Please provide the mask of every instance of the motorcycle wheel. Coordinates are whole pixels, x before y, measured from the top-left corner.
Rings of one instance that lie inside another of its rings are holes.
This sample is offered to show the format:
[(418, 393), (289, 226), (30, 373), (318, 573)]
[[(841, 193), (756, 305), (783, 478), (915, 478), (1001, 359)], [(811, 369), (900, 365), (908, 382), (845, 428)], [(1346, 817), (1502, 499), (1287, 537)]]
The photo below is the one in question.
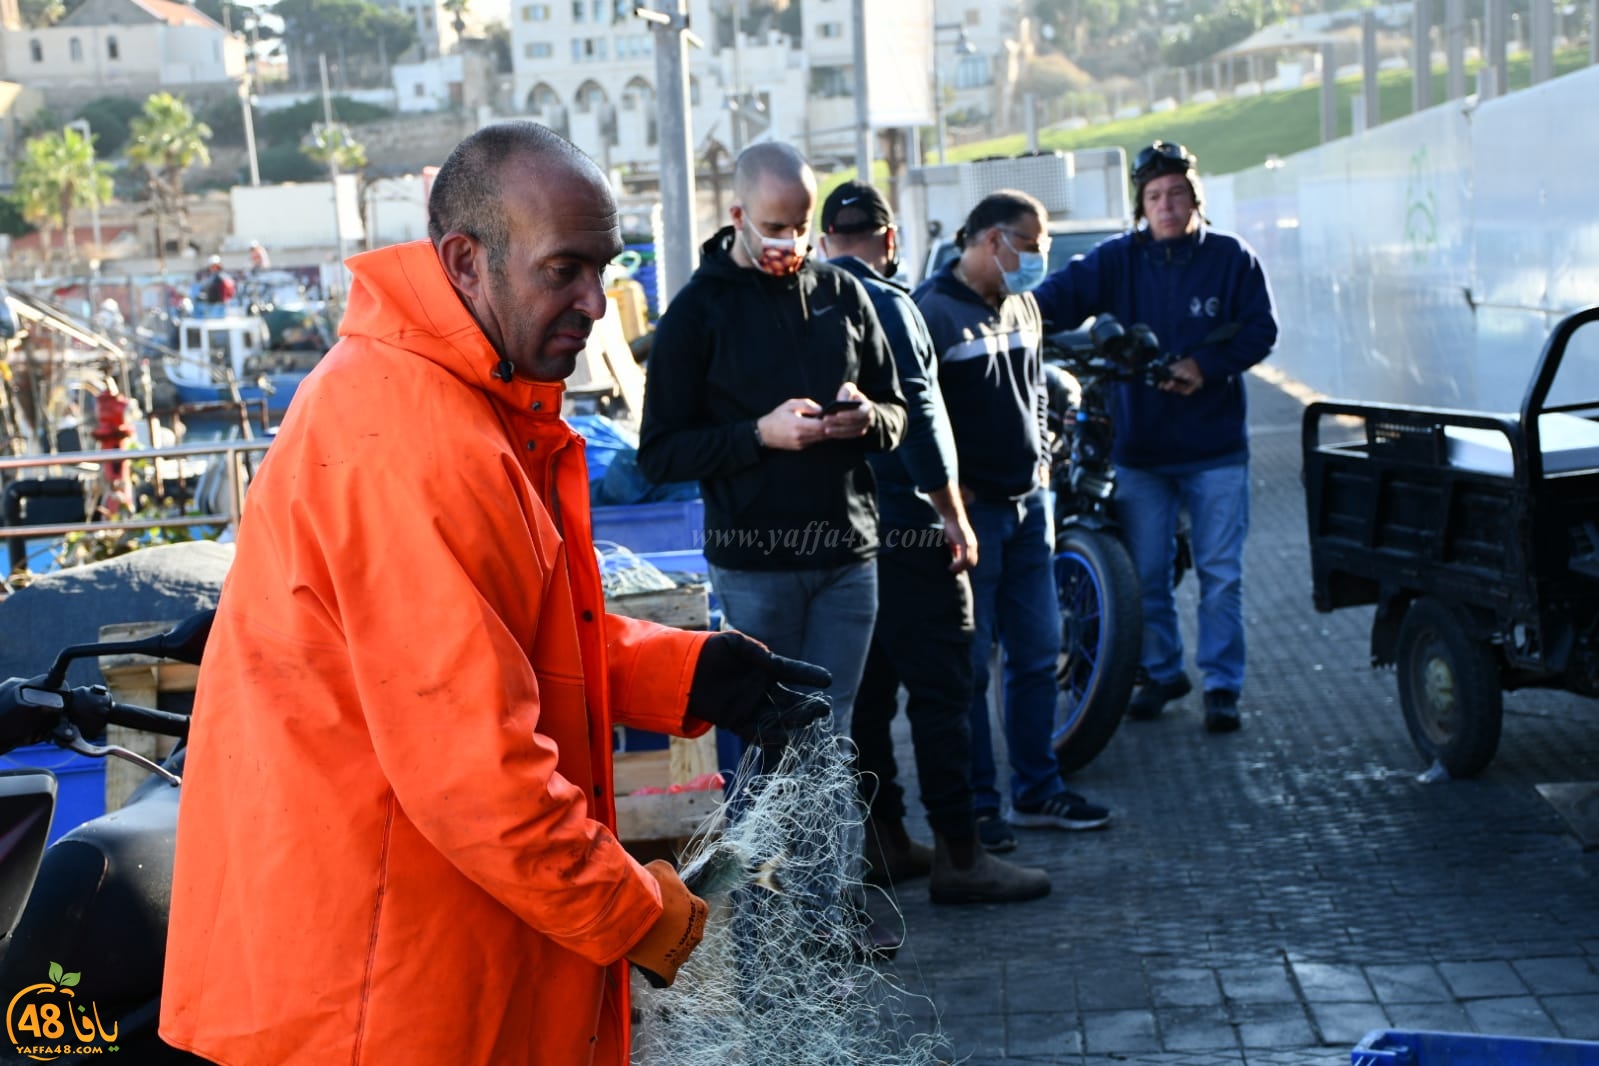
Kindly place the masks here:
[(1140, 659), (1142, 626), (1138, 578), (1130, 556), (1121, 541), (1108, 532), (1070, 527), (1059, 535), (1054, 566), (1062, 629), (1062, 649), (1057, 675), (1060, 686), (1052, 742), (1062, 776), (1089, 764), (1104, 748), (1118, 727), (1127, 708)]

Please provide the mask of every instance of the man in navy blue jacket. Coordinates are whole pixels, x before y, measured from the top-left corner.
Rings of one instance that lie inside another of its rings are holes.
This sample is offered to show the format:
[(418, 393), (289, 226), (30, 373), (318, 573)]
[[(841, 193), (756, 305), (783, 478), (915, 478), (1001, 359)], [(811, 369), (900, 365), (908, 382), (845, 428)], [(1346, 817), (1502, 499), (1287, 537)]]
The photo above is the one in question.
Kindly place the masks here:
[(1180, 145), (1159, 141), (1138, 154), (1133, 167), (1136, 228), (1104, 243), (1047, 279), (1035, 294), (1048, 331), (1074, 328), (1090, 315), (1112, 313), (1124, 324), (1148, 324), (1166, 351), (1182, 353), (1169, 380), (1157, 388), (1136, 382), (1117, 385), (1112, 405), (1117, 473), (1117, 510), (1141, 581), (1144, 628), (1142, 663), (1145, 679), (1128, 708), (1129, 717), (1148, 720), (1190, 692), (1172, 587), (1176, 525), (1182, 508), (1190, 515), (1195, 568), (1200, 582), (1198, 667), (1203, 676), (1206, 729), (1227, 733), (1241, 726), (1238, 704), (1246, 670), (1242, 603), (1242, 559), (1248, 520), (1248, 456), (1244, 371), (1269, 356), (1278, 334), (1270, 287), (1254, 250), (1236, 235), (1210, 229), (1201, 215), (1202, 195), (1194, 156)]
[[(952, 424), (959, 460), (960, 489), (982, 550), (971, 573), (975, 627), (972, 660), (974, 694), (970, 714), (973, 788), (979, 838), (988, 851), (1008, 851), (1018, 846), (1011, 827), (1086, 830), (1108, 825), (1110, 811), (1065, 788), (1051, 743), (1058, 692), (1056, 673), (1062, 639), (1052, 564), (1054, 537), (1047, 491), (1046, 400), (1041, 349), (1042, 321), (1032, 293), (1045, 274), (1049, 241), (1047, 211), (1036, 198), (1016, 190), (999, 190), (978, 201), (954, 236), (960, 254), (912, 295), (924, 317), (938, 357), (940, 388)], [(996, 641), (1004, 654), (1004, 726), (1011, 773), (1009, 817), (1003, 816), (990, 723), (989, 662)]]
[[(878, 610), (869, 654), (858, 692), (852, 726), (867, 811), (869, 878), (884, 885), (930, 874), (929, 895), (934, 903), (994, 903), (1035, 899), (1050, 892), (1046, 871), (1015, 866), (992, 856), (979, 844), (971, 778), (972, 594), (966, 573), (976, 562), (979, 547), (960, 496), (954, 435), (939, 392), (936, 355), (926, 324), (907, 290), (890, 279), (897, 269), (897, 235), (888, 203), (874, 186), (850, 180), (837, 187), (822, 206), (820, 243), (831, 264), (852, 274), (865, 286), (893, 356), (908, 415), (906, 434), (897, 450), (869, 455), (879, 495)], [(932, 851), (910, 839), (904, 827), (905, 809), (890, 730), (902, 683), (907, 692), (906, 706), (922, 800), (935, 841)]]

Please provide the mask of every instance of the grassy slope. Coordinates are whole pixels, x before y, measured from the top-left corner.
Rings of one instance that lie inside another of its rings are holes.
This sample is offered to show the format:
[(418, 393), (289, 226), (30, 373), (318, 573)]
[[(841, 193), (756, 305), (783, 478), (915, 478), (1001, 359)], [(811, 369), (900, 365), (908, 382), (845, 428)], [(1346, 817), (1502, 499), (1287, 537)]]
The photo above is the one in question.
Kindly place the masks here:
[[(1047, 131), (1040, 135), (1040, 146), (1046, 150), (1122, 145), (1131, 159), (1139, 149), (1158, 139), (1179, 140), (1197, 154), (1204, 173), (1225, 174), (1257, 166), (1272, 154), (1284, 157), (1315, 146), (1320, 140), (1320, 87), (1313, 86), (1251, 98), (1225, 99), (1209, 104), (1190, 104), (1169, 112), (1110, 122), (1073, 131)], [(1380, 118), (1386, 122), (1410, 113), (1412, 82), (1409, 70), (1379, 73)], [(1025, 150), (1024, 136), (1015, 135), (963, 146), (946, 153), (951, 161), (1019, 154)], [(1339, 135), (1351, 133), (1352, 101), (1362, 87), (1358, 77), (1337, 82)], [(1524, 53), (1509, 60), (1509, 87), (1524, 88), (1530, 83), (1530, 57)], [(1587, 64), (1587, 49), (1565, 49), (1555, 56), (1556, 75), (1567, 73)], [(1444, 99), (1446, 74), (1440, 69), (1433, 73), (1433, 100)], [(1468, 89), (1475, 86), (1475, 66), (1468, 66)]]

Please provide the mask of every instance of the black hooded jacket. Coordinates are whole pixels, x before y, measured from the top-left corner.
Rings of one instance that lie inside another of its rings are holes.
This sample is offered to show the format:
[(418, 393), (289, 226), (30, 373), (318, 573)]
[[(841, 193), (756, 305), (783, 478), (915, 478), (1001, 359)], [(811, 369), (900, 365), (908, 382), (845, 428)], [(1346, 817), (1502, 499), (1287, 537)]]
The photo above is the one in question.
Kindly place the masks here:
[[(643, 474), (654, 482), (700, 480), (705, 504), (705, 556), (710, 563), (731, 569), (766, 570), (825, 568), (874, 557), (877, 545), (875, 485), (865, 454), (895, 448), (905, 431), (906, 413), (891, 354), (866, 291), (846, 271), (809, 259), (797, 274), (781, 279), (737, 264), (731, 257), (733, 227), (725, 227), (702, 246), (702, 264), (659, 321), (649, 357), (638, 461)], [(796, 452), (759, 447), (754, 423), (789, 398), (805, 397), (827, 403), (845, 381), (853, 381), (875, 406), (869, 433), (855, 441), (827, 441)]]

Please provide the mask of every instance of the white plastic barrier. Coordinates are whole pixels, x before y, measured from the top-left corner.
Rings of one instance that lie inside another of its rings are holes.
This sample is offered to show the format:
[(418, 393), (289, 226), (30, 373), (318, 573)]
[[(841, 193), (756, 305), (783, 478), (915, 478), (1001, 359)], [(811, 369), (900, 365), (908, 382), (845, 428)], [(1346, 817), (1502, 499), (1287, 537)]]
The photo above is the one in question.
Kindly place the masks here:
[[(1591, 67), (1473, 108), (1454, 101), (1249, 171), (1206, 180), (1206, 215), (1221, 228), (1238, 231), (1259, 251), (1273, 285), (1282, 331), (1274, 362), (1286, 374), (1335, 397), (1502, 411), (1516, 409), (1546, 334), (1560, 316), (1599, 301), (1599, 214), (1591, 191), (1599, 174), (1599, 141), (1585, 133), (1599, 99), (1599, 69)], [(1599, 397), (1599, 367), (1573, 367), (1562, 375), (1562, 392)]]

